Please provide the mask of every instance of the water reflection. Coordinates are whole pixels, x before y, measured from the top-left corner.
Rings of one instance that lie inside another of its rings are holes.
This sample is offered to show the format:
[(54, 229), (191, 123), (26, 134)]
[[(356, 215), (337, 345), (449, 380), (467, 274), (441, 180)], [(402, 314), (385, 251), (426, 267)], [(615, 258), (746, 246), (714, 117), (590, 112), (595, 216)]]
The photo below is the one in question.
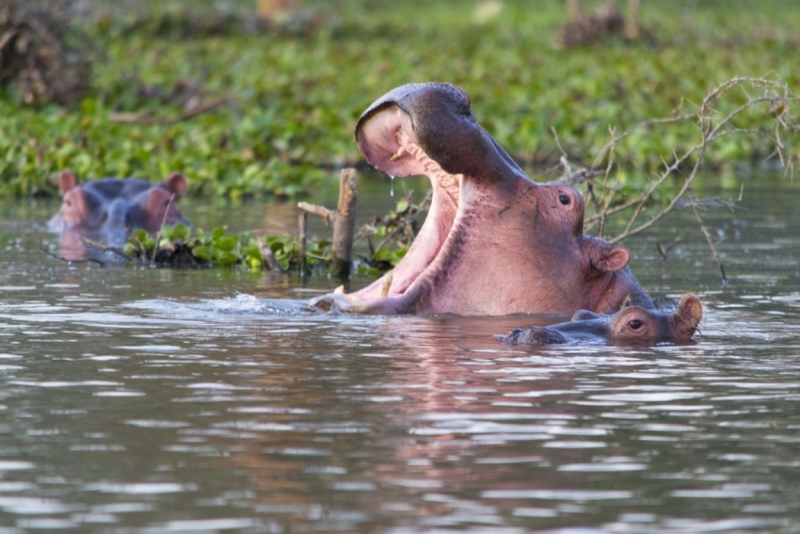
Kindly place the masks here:
[(779, 532), (796, 530), (800, 511), (793, 489), (800, 484), (797, 455), (800, 388), (797, 241), (786, 235), (799, 202), (775, 209), (775, 197), (800, 199), (795, 191), (776, 191), (759, 199), (746, 222), (715, 221), (730, 239), (722, 248), (733, 282), (724, 289), (702, 243), (687, 239), (676, 248), (665, 280), (655, 251), (646, 239), (632, 242), (637, 276), (657, 295), (698, 291), (708, 311), (696, 346), (610, 347), (511, 347), (492, 337), (547, 318), (364, 317), (304, 312), (303, 304), (310, 295), (329, 290), (334, 281), (316, 279), (305, 282), (228, 270), (178, 271), (63, 264), (41, 253), (40, 241), (53, 238), (28, 225), (0, 225), (5, 254), (0, 275), (0, 524), (6, 529), (129, 532), (425, 532), (467, 530), (482, 532)]

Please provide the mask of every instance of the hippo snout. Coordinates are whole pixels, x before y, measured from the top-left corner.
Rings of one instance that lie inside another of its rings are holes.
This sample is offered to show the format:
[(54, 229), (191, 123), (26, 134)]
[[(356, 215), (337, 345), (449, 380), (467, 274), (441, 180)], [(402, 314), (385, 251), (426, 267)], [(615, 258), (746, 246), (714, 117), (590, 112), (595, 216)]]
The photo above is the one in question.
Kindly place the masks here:
[(502, 342), (514, 345), (524, 345), (541, 346), (557, 344), (565, 344), (569, 341), (564, 335), (559, 332), (546, 327), (532, 327), (528, 329), (515, 328), (508, 335), (497, 338)]

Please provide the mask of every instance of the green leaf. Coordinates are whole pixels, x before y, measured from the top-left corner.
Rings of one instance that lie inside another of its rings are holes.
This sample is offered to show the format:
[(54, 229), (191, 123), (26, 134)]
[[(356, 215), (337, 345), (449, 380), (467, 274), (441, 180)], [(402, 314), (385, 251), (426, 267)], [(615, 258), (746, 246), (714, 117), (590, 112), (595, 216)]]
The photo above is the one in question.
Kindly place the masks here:
[(235, 249), (238, 244), (238, 237), (234, 236), (231, 236), (215, 241), (214, 246), (219, 249), (225, 251), (229, 252)]
[(262, 258), (261, 252), (258, 246), (254, 244), (251, 244), (246, 247), (244, 251), (247, 257), (251, 259), (257, 259), (260, 261)]
[(173, 232), (173, 239), (186, 241), (189, 237), (191, 232), (189, 227), (185, 224), (181, 223), (174, 227)]
[(218, 256), (217, 260), (220, 264), (228, 266), (234, 265), (238, 263), (239, 259), (236, 255), (229, 252), (223, 252)]
[(146, 230), (140, 228), (133, 231), (132, 237), (138, 239), (139, 241), (143, 243), (147, 240), (148, 236), (148, 234)]
[(376, 251), (373, 255), (374, 260), (382, 261), (393, 262), (394, 258), (394, 252), (389, 249), (388, 247), (384, 246)]
[(212, 261), (212, 256), (209, 247), (203, 246), (198, 246), (191, 249), (192, 255), (204, 261)]

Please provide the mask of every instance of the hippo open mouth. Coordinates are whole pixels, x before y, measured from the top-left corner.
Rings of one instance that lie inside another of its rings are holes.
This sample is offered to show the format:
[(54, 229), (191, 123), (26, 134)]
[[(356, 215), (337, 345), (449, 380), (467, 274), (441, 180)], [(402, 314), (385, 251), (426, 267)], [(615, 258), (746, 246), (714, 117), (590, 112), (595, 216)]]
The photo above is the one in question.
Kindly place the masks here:
[[(403, 260), (397, 266), (380, 284), (380, 297), (396, 296), (402, 294), (436, 258), (453, 227), (459, 205), (463, 174), (449, 174), (419, 146), (419, 142), (409, 122), (409, 117), (397, 108), (386, 112), (390, 116), (382, 116), (377, 124), (367, 122), (363, 129), (356, 130), (359, 145), (369, 161), (373, 162), (376, 167), (389, 173), (392, 177), (425, 174), (430, 178), (433, 186), (432, 200), (426, 220)], [(378, 146), (371, 145), (369, 141), (384, 133), (377, 128), (384, 128), (387, 135)], [(373, 294), (374, 291), (363, 291), (362, 297)]]
[[(570, 314), (583, 306), (584, 280), (592, 263), (586, 251), (581, 249), (584, 204), (580, 193), (563, 184), (536, 184), (475, 120), (467, 94), (458, 87), (443, 83), (411, 84), (394, 89), (373, 103), (358, 120), (355, 133), (357, 143), (366, 161), (393, 177), (427, 175), (433, 186), (431, 207), (419, 234), (395, 269), (369, 286), (351, 294), (329, 294), (310, 301), (313, 306), (350, 312), (485, 315), (520, 313)], [(623, 265), (615, 264), (614, 271), (627, 266), (627, 255)]]

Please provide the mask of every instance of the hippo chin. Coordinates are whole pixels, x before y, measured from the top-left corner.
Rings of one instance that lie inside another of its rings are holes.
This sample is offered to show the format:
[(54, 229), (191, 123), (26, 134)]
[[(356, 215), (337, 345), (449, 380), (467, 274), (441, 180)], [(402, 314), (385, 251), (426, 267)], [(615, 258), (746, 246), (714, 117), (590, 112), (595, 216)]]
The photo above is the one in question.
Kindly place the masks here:
[(61, 232), (63, 236), (85, 236), (111, 246), (122, 246), (135, 228), (142, 228), (154, 236), (163, 225), (171, 225), (186, 222), (178, 210), (177, 201), (186, 193), (187, 179), (181, 173), (173, 173), (163, 182), (156, 184), (138, 179), (126, 179), (108, 178), (80, 184), (73, 172), (66, 170), (60, 175), (59, 186), (63, 201), (59, 212), (50, 219), (49, 226), (52, 231)]
[(582, 308), (601, 313), (616, 311), (629, 296), (638, 304), (652, 308), (652, 303), (628, 269), (629, 251), (583, 235), (584, 203), (582, 196), (569, 186), (557, 183), (536, 184), (475, 120), (466, 92), (445, 82), (403, 85), (380, 98), (366, 110), (357, 123), (355, 135), (358, 146), (368, 163), (392, 176), (428, 175), (434, 190), (429, 213), (415, 241), (395, 269), (369, 286), (351, 294), (329, 294), (313, 299), (310, 304), (324, 310), (335, 309), (347, 312), (387, 314), (458, 314), (463, 315), (552, 314), (569, 315)]
[(627, 344), (651, 345), (661, 343), (688, 343), (692, 341), (703, 315), (702, 305), (695, 295), (685, 295), (675, 307), (647, 309), (635, 305), (626, 307), (611, 315), (606, 314), (602, 315), (586, 310), (577, 311), (571, 321), (545, 327), (533, 327), (527, 330), (515, 329), (505, 336), (497, 336), (500, 341), (508, 344), (542, 346), (548, 345)]

